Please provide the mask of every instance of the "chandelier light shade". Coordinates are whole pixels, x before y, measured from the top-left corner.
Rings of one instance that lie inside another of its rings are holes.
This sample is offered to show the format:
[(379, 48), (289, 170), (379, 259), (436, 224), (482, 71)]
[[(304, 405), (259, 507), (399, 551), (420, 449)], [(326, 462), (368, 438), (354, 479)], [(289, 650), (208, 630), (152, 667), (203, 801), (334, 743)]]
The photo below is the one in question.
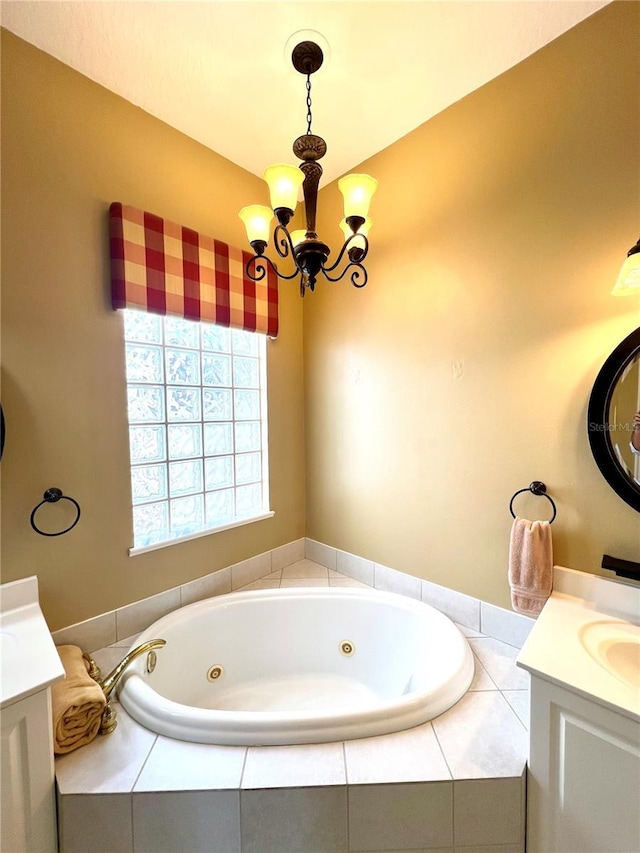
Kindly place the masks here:
[(622, 265), (615, 285), (612, 291), (612, 295), (620, 296), (629, 295), (640, 295), (640, 237), (637, 242), (629, 251), (627, 257)]
[[(367, 216), (355, 232), (355, 236), (349, 245), (348, 252), (348, 256), (352, 262), (361, 259), (362, 253), (366, 247), (365, 238), (368, 238), (369, 231), (373, 224), (371, 219)], [(346, 217), (340, 223), (340, 227), (343, 233), (346, 242), (354, 233)]]
[(304, 174), (297, 167), (285, 164), (278, 164), (267, 167), (265, 171), (263, 177), (269, 188), (271, 205), (274, 211), (282, 208), (295, 211), (298, 198), (298, 192), (304, 180)]
[(262, 205), (250, 205), (241, 209), (239, 216), (245, 226), (249, 240), (252, 246), (255, 243), (261, 244), (264, 243), (263, 252), (268, 242), (271, 221), (273, 220), (273, 213), (271, 209)]
[[(306, 41), (297, 45), (292, 52), (292, 62), (295, 69), (306, 77), (307, 132), (293, 142), (293, 153), (301, 161), (298, 166), (279, 164), (267, 167), (263, 177), (269, 188), (271, 209), (257, 204), (242, 208), (239, 215), (245, 226), (249, 242), (255, 254), (246, 264), (246, 275), (254, 281), (263, 280), (269, 265), (281, 279), (299, 279), (301, 296), (308, 289), (313, 291), (320, 273), (329, 281), (340, 281), (348, 272), (353, 286), (364, 287), (369, 279), (363, 263), (369, 251), (368, 234), (372, 224), (368, 215), (371, 199), (377, 188), (377, 180), (367, 175), (355, 174), (342, 177), (337, 184), (344, 197), (344, 218), (340, 225), (344, 235), (344, 241), (334, 262), (329, 264), (330, 247), (319, 238), (316, 229), (316, 220), (318, 189), (323, 170), (319, 162), (328, 149), (324, 139), (312, 133), (311, 75), (321, 67), (323, 60), (322, 49), (315, 42)], [(265, 253), (269, 240), (270, 225), (274, 215), (277, 221), (273, 236), (273, 244), (278, 257), (293, 260), (292, 272), (281, 271)], [(289, 232), (287, 227), (294, 214), (301, 185), (303, 194), (305, 228)]]
[(371, 200), (377, 188), (378, 182), (373, 178), (367, 175), (361, 174), (352, 174), (341, 178), (338, 182), (338, 186), (344, 198), (344, 210), (345, 218), (356, 217), (367, 218)]
[(295, 249), (295, 247), (301, 242), (306, 239), (306, 229), (297, 229), (290, 233), (291, 241)]

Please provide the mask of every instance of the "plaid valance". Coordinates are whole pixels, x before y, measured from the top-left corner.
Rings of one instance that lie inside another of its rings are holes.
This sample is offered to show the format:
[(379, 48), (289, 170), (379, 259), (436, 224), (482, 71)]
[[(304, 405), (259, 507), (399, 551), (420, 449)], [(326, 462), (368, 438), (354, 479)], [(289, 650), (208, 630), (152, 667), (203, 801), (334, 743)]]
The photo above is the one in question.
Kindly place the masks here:
[(263, 333), (275, 338), (278, 332), (278, 292), (276, 274), (269, 268), (265, 278), (257, 283), (247, 277), (245, 270), (250, 253), (133, 207), (114, 202), (110, 207), (110, 245), (112, 280), (112, 304), (114, 309), (135, 308), (159, 314), (170, 314)]

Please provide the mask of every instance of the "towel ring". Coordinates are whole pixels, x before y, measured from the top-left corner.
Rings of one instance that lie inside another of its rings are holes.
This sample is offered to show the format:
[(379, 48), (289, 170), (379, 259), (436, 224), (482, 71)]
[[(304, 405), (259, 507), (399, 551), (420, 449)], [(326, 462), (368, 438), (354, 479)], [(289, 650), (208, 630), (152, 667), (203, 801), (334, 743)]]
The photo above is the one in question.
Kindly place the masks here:
[(545, 497), (550, 503), (553, 509), (553, 515), (549, 521), (550, 525), (555, 519), (557, 514), (556, 506), (553, 500), (546, 492), (546, 485), (540, 481), (533, 481), (529, 486), (516, 492), (511, 499), (509, 507), (510, 512), (513, 518), (517, 518), (513, 510), (513, 503), (516, 496), (524, 492), (528, 491), (536, 495)]
[[(51, 487), (44, 492), (43, 499), (32, 511), (30, 517), (30, 524), (34, 531), (43, 536), (53, 537), (62, 535), (73, 529), (77, 524), (81, 514), (81, 510), (77, 501), (69, 496), (65, 496), (59, 488)], [(70, 502), (75, 506), (77, 513), (76, 517), (72, 524), (62, 531), (50, 533), (42, 530), (38, 528), (35, 522), (35, 516), (38, 509), (46, 503), (55, 503), (60, 500), (66, 500)]]

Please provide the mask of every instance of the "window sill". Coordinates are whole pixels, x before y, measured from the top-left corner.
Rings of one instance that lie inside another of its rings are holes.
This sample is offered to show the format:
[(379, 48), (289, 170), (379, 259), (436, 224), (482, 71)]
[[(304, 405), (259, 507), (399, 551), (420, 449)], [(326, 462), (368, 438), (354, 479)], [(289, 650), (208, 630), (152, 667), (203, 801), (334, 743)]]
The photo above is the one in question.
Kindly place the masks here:
[(167, 547), (184, 542), (210, 535), (258, 521), (264, 520), (272, 517), (276, 514), (273, 510), (252, 516), (242, 518), (228, 524), (199, 531), (195, 533), (176, 538), (155, 543), (145, 546), (130, 548), (128, 552), (130, 557)]

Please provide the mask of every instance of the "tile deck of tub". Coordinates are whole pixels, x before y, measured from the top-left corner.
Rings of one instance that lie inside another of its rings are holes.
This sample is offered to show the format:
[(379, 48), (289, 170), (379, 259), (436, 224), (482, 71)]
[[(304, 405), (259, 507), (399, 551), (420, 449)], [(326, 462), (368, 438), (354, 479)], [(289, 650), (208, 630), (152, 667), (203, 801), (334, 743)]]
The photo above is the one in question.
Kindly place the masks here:
[[(474, 651), (476, 674), (469, 691), (453, 708), (431, 721), (403, 732), (345, 742), (296, 746), (238, 747), (186, 743), (159, 736), (138, 724), (116, 703), (119, 725), (113, 733), (56, 760), (61, 846), (61, 853), (107, 850), (144, 853), (207, 851), (255, 853), (319, 853), (323, 851), (456, 851), (514, 853), (523, 849), (529, 687), (527, 673), (515, 667), (518, 648), (459, 624)], [(233, 590), (295, 586), (370, 586), (306, 558)], [(118, 663), (137, 637), (133, 635), (92, 653), (105, 673)]]

